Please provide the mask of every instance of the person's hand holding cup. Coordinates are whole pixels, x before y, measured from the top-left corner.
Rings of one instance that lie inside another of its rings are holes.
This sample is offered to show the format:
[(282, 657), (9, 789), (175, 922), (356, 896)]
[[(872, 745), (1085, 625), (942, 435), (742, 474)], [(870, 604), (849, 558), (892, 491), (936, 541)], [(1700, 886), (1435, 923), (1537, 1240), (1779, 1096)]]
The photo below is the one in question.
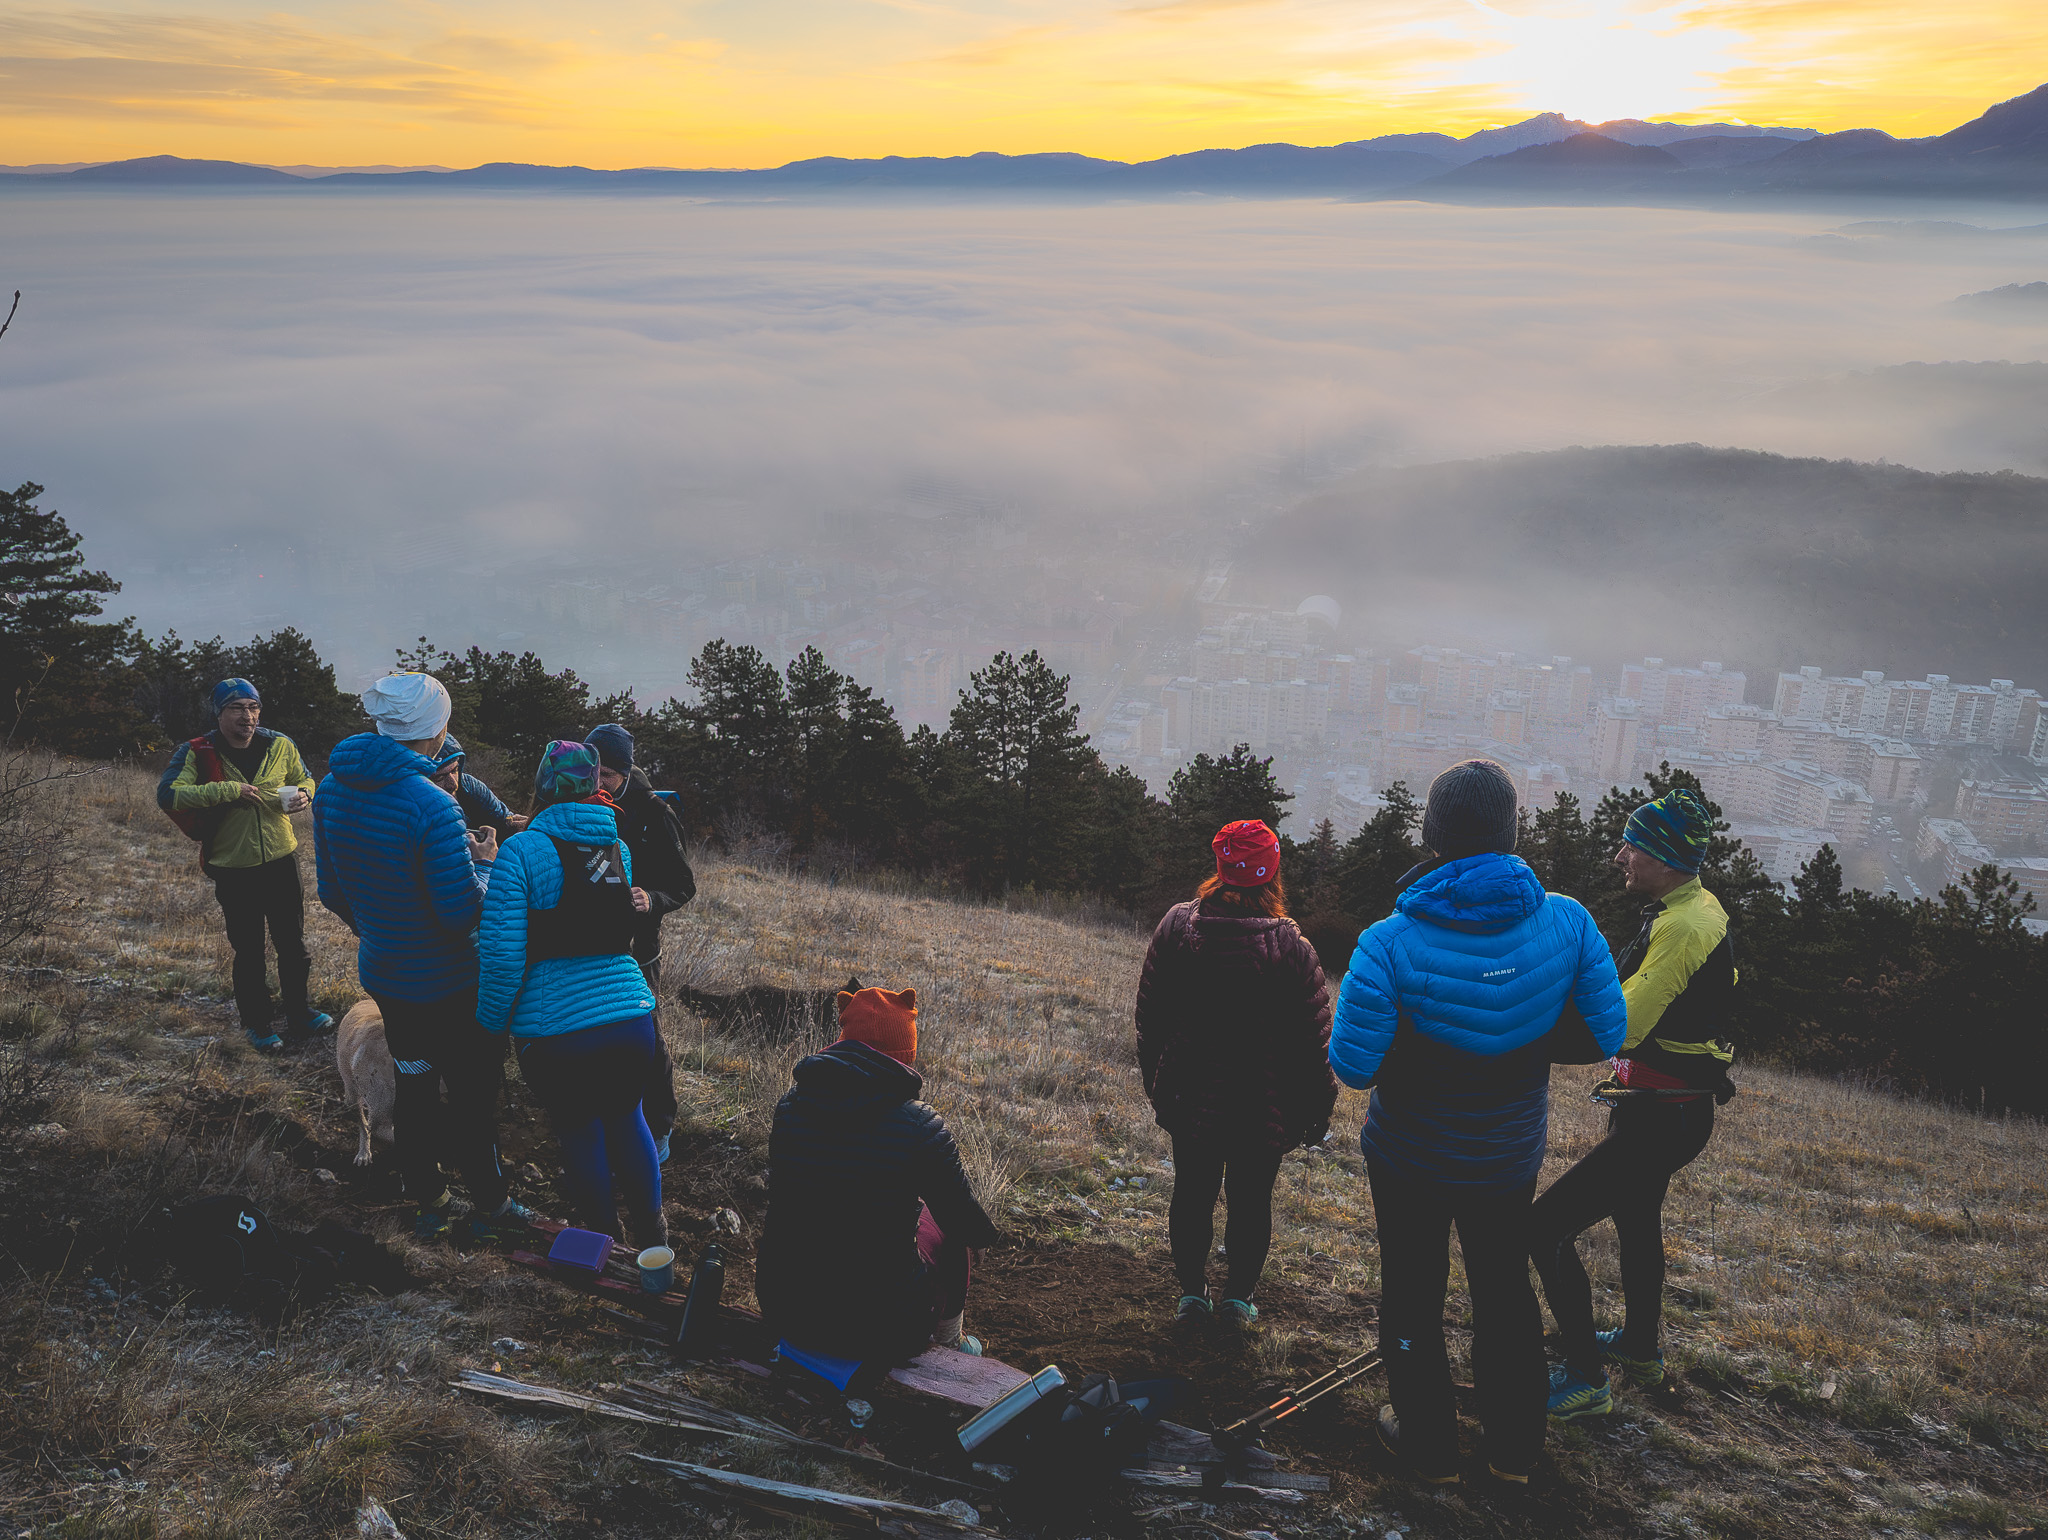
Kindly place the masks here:
[(279, 788), (279, 808), (285, 814), (295, 813), (307, 805), (310, 800), (300, 787), (289, 783)]

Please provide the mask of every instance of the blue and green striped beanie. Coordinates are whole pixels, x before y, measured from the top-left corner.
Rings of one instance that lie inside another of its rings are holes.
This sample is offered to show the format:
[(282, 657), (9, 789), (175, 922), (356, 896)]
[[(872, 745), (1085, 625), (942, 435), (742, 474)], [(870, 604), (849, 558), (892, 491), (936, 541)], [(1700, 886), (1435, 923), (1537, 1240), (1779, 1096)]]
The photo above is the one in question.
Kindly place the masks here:
[(1623, 841), (1640, 849), (1667, 865), (1689, 873), (1697, 873), (1706, 856), (1713, 829), (1713, 818), (1698, 796), (1688, 788), (1679, 788), (1637, 808), (1629, 817), (1623, 835)]

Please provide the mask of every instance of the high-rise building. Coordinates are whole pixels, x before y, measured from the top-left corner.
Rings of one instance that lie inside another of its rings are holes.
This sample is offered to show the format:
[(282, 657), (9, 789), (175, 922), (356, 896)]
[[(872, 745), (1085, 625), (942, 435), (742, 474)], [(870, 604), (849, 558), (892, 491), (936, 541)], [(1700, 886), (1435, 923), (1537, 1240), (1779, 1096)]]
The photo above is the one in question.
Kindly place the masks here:
[(1604, 785), (1622, 782), (1634, 774), (1640, 725), (1637, 703), (1628, 697), (1603, 699), (1598, 708), (1588, 767), (1597, 783)]

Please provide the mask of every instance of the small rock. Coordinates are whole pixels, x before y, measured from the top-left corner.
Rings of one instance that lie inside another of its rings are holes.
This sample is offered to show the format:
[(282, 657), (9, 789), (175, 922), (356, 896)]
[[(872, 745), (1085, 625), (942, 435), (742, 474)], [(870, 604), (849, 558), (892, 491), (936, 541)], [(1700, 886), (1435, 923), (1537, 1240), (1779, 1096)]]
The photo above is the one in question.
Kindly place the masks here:
[(120, 1295), (102, 1278), (94, 1277), (88, 1280), (87, 1289), (97, 1298), (106, 1303), (118, 1302)]
[(1119, 1191), (1124, 1190), (1126, 1186), (1126, 1181), (1120, 1177), (1113, 1180), (1111, 1184), (1111, 1189)]
[(1142, 1190), (1146, 1188), (1148, 1184), (1148, 1178), (1141, 1176), (1130, 1178), (1129, 1186), (1134, 1189)]
[(325, 1168), (315, 1168), (311, 1173), (314, 1180), (321, 1185), (334, 1185), (338, 1183), (338, 1178), (334, 1172)]
[(874, 1407), (869, 1401), (858, 1398), (849, 1398), (845, 1404), (850, 1426), (856, 1430), (864, 1429), (872, 1418), (874, 1413)]
[(1016, 1478), (1017, 1471), (1016, 1466), (1000, 1463), (976, 1462), (971, 1466), (975, 1472), (988, 1476), (1000, 1484), (1008, 1484)]
[(48, 1141), (63, 1137), (67, 1131), (63, 1125), (53, 1122), (29, 1126), (23, 1132), (22, 1138), (32, 1141)]
[[(980, 1512), (962, 1499), (948, 1499), (937, 1505), (936, 1511), (947, 1515), (967, 1524), (978, 1525), (980, 1521)], [(1249, 1535), (1246, 1540), (1252, 1540)]]
[(1819, 1388), (1818, 1395), (1821, 1400), (1831, 1400), (1837, 1392), (1837, 1382), (1831, 1379), (1823, 1382)]
[(366, 1497), (356, 1516), (356, 1532), (360, 1540), (405, 1540), (403, 1535), (388, 1512), (375, 1497)]
[(722, 1207), (711, 1214), (710, 1223), (714, 1232), (734, 1236), (740, 1234), (743, 1228), (743, 1221), (736, 1211), (728, 1207)]
[(495, 1339), (491, 1344), (492, 1351), (509, 1354), (522, 1352), (526, 1351), (526, 1345), (522, 1342), (509, 1336)]

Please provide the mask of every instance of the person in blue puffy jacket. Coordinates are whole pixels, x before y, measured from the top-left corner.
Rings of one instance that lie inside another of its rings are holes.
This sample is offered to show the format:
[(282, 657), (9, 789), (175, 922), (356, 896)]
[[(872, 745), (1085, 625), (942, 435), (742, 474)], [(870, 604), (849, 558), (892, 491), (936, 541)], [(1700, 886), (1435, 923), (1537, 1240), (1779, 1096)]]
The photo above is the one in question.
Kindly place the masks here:
[(659, 1163), (641, 1103), (643, 1089), (665, 1063), (657, 1034), (654, 996), (630, 950), (636, 922), (649, 909), (649, 895), (632, 885), (631, 856), (620, 836), (616, 808), (598, 786), (599, 755), (585, 744), (559, 740), (547, 745), (535, 780), (536, 810), (527, 828), (507, 841), (494, 868), (478, 938), (482, 973), (477, 1014), (486, 1030), (511, 1034), (523, 1077), (561, 1141), (572, 1213), (580, 1226), (621, 1238), (613, 1181), (624, 1191), (635, 1245), (666, 1245)]
[(1525, 1484), (1541, 1452), (1548, 1390), (1540, 1313), (1528, 1271), (1529, 1213), (1546, 1146), (1549, 1070), (1553, 1061), (1592, 1062), (1621, 1046), (1627, 1013), (1609, 948), (1583, 905), (1547, 891), (1513, 850), (1517, 836), (1516, 788), (1499, 764), (1471, 759), (1441, 773), (1430, 788), (1421, 835), (1430, 858), (1406, 876), (1393, 913), (1363, 932), (1338, 995), (1330, 1047), (1331, 1068), (1345, 1085), (1373, 1091), (1362, 1138), (1383, 1264), (1380, 1336), (1392, 1404), (1380, 1416), (1381, 1436), (1425, 1481), (1458, 1482), (1456, 1416), (1443, 1328), (1450, 1228), (1456, 1225), (1473, 1305), (1472, 1363), (1489, 1468), (1500, 1482)]
[(318, 895), (358, 938), (358, 976), (382, 1012), (385, 1038), (395, 1066), (394, 1141), (407, 1195), (416, 1206), (415, 1234), (424, 1240), (448, 1235), (454, 1204), (438, 1163), (444, 1145), (460, 1168), (476, 1207), (468, 1224), (475, 1239), (515, 1234), (534, 1216), (511, 1198), (496, 1148), (498, 1101), (503, 1079), (503, 1048), (480, 1030), (476, 1019), (477, 963), (474, 934), (497, 847), (495, 834), (470, 835), (454, 801), (430, 781), (452, 705), (446, 688), (426, 673), (410, 672), (384, 677), (362, 697), (376, 730), (337, 743), (314, 807)]

